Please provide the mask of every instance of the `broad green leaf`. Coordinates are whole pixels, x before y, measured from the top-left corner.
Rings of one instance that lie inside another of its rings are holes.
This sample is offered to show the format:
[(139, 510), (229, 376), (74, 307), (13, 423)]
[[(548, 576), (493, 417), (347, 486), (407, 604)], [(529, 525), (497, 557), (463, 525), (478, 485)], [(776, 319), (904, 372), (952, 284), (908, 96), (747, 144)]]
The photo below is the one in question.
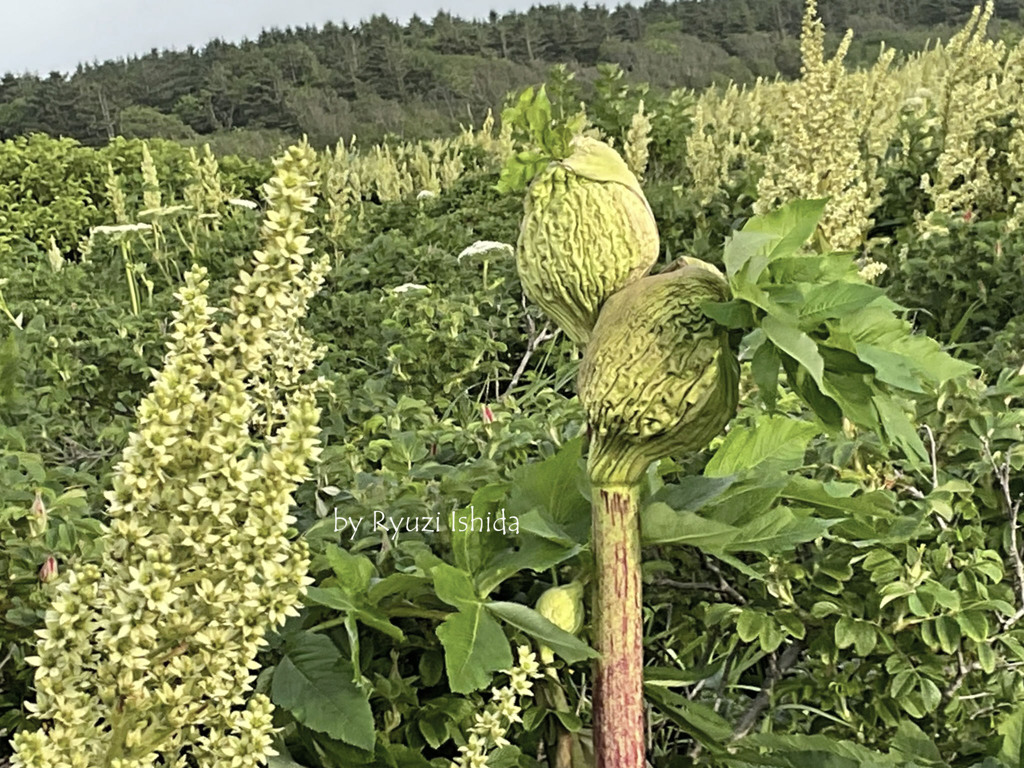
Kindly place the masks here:
[(758, 637), (764, 626), (768, 621), (768, 617), (764, 613), (760, 611), (749, 609), (743, 609), (737, 618), (736, 623), (736, 629), (738, 637), (745, 643), (749, 643)]
[(878, 415), (873, 403), (875, 391), (869, 383), (869, 377), (856, 374), (845, 374), (826, 370), (823, 392), (841, 408), (843, 416), (855, 424), (873, 431), (879, 429)]
[(982, 643), (987, 641), (989, 630), (989, 623), (985, 613), (977, 610), (967, 610), (956, 615), (956, 620), (960, 627), (964, 635), (978, 643)]
[(489, 685), (495, 672), (512, 667), (513, 660), (509, 642), (496, 620), (486, 611), (483, 603), (476, 603), (448, 616), (437, 629), (437, 635), (445, 650), (445, 662), (449, 685), (453, 692), (463, 694), (482, 689)]
[(486, 605), (492, 613), (508, 623), (549, 647), (568, 663), (572, 664), (591, 658), (596, 658), (599, 654), (580, 639), (558, 627), (533, 609), (521, 604), (508, 602), (491, 602)]
[(709, 477), (696, 475), (681, 478), (677, 483), (664, 486), (653, 496), (653, 501), (663, 502), (676, 511), (698, 511), (710, 502), (720, 497), (731, 488), (735, 481), (733, 477)]
[(586, 475), (580, 465), (582, 456), (582, 438), (576, 438), (564, 444), (556, 454), (542, 461), (524, 465), (513, 473), (513, 483), (509, 493), (508, 514), (522, 515), (533, 509), (539, 509), (553, 522), (566, 528), (571, 532), (580, 525), (589, 526), (590, 512), (590, 499), (580, 493), (580, 478)]
[(886, 435), (888, 439), (900, 447), (909, 460), (921, 463), (927, 461), (928, 456), (927, 451), (913, 424), (903, 409), (891, 398), (880, 394), (873, 397), (873, 402)]
[[(732, 278), (738, 275), (751, 260), (765, 252), (779, 242), (779, 237), (770, 233), (751, 231), (744, 230), (731, 233), (724, 244), (723, 260), (728, 277)], [(754, 282), (764, 267), (763, 263), (753, 278)]]
[(1018, 703), (1010, 714), (1004, 717), (996, 730), (999, 735), (1003, 737), (998, 757), (1009, 768), (1024, 768), (1024, 703)]
[(731, 738), (732, 726), (720, 715), (707, 705), (692, 701), (661, 686), (655, 685), (644, 685), (645, 696), (666, 716), (678, 727), (706, 746), (713, 747), (723, 744)]
[(509, 548), (492, 559), (476, 578), (476, 583), (480, 594), (486, 596), (507, 579), (525, 570), (531, 570), (539, 573), (547, 570), (573, 557), (582, 550), (581, 544), (565, 544), (528, 534), (520, 536), (518, 548)]
[(810, 373), (816, 384), (821, 387), (823, 383), (824, 361), (815, 342), (792, 322), (770, 315), (763, 319), (762, 326), (771, 342), (795, 360)]
[(762, 400), (770, 411), (774, 411), (778, 395), (778, 385), (781, 362), (779, 355), (775, 346), (771, 344), (762, 344), (754, 354), (751, 365), (752, 376)]
[(354, 617), (362, 623), (387, 635), (401, 642), (405, 640), (404, 634), (398, 627), (391, 623), (385, 614), (369, 605), (364, 596), (353, 597), (338, 587), (327, 588), (309, 587), (307, 591), (307, 598), (315, 603), (344, 612)]
[(304, 633), (288, 645), (285, 655), (275, 669), (271, 689), (271, 697), (275, 704), (291, 712), (297, 720), (310, 728), (365, 750), (372, 750), (376, 740), (373, 716), (366, 695), (356, 687), (352, 680), (352, 668), (327, 636)]
[(702, 517), (692, 512), (676, 510), (664, 503), (656, 502), (646, 505), (641, 512), (641, 529), (644, 545), (667, 544), (679, 544), (691, 546), (710, 551), (721, 551), (737, 536), (738, 530), (733, 526)]
[(431, 574), (433, 578), (437, 597), (444, 602), (461, 609), (466, 606), (481, 602), (470, 575), (463, 570), (447, 564), (439, 564), (432, 569)]
[(705, 315), (724, 327), (731, 329), (747, 329), (752, 327), (755, 323), (750, 303), (734, 300), (726, 302), (706, 302), (700, 306)]
[[(779, 764), (796, 768), (910, 768), (902, 758), (877, 752), (854, 742), (821, 735), (780, 735), (759, 733), (750, 735), (734, 743), (740, 749), (739, 758), (749, 759), (743, 748), (766, 749), (771, 754), (790, 757), (786, 762), (768, 764)], [(791, 759), (803, 754), (807, 759), (799, 762)], [(828, 761), (829, 757), (839, 758), (842, 762)]]
[(767, 555), (779, 554), (790, 551), (800, 544), (815, 540), (827, 534), (830, 527), (840, 521), (836, 519), (820, 519), (805, 515), (798, 515), (786, 506), (776, 506), (769, 511), (760, 515), (737, 530), (735, 538), (726, 545), (726, 551), (731, 553), (746, 552), (757, 552)]
[(877, 643), (877, 633), (874, 627), (866, 621), (844, 615), (837, 623), (834, 630), (834, 638), (837, 647), (841, 649), (853, 647), (857, 655), (862, 657), (870, 654), (874, 649)]
[(328, 544), (325, 554), (328, 562), (338, 579), (340, 588), (347, 592), (354, 594), (366, 591), (374, 574), (374, 566), (367, 556), (353, 554), (333, 544)]
[(805, 301), (799, 312), (801, 323), (804, 327), (828, 318), (842, 317), (865, 307), (884, 296), (883, 290), (873, 285), (843, 281), (837, 281), (812, 290), (806, 297)]
[(880, 347), (868, 344), (856, 344), (856, 352), (860, 359), (872, 366), (878, 379), (894, 387), (908, 391), (919, 393), (924, 391), (915, 372), (915, 362), (906, 356)]
[(820, 431), (818, 426), (812, 423), (779, 415), (763, 417), (757, 420), (752, 428), (740, 428), (734, 426), (705, 468), (704, 473), (706, 477), (726, 477), (755, 467), (769, 459), (776, 460), (781, 467), (795, 469), (803, 465), (807, 444)]
[(853, 495), (858, 488), (855, 484), (824, 483), (797, 476), (790, 478), (781, 495), (787, 499), (828, 510), (834, 510), (849, 515), (855, 515), (869, 520), (889, 519), (894, 506), (894, 497), (889, 493), (882, 491), (874, 491)]
[(772, 236), (775, 241), (767, 255), (772, 259), (788, 256), (799, 250), (815, 232), (818, 223), (824, 211), (827, 199), (794, 200), (770, 212), (752, 218), (744, 225), (743, 232), (756, 232)]
[(893, 747), (906, 755), (920, 758), (931, 762), (942, 763), (942, 756), (933, 740), (912, 721), (901, 720), (893, 740)]

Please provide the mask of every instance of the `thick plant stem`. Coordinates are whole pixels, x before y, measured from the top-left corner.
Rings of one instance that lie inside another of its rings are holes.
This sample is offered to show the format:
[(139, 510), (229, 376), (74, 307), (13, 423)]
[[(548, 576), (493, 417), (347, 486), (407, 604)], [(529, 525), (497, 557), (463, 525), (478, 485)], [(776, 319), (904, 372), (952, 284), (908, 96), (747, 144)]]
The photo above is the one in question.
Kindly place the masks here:
[(617, 486), (595, 486), (593, 492), (593, 547), (597, 576), (595, 617), (597, 636), (597, 649), (601, 655), (596, 667), (594, 702), (595, 755), (597, 768), (645, 768), (645, 738), (643, 700), (642, 590), (641, 577), (638, 490), (635, 486)]

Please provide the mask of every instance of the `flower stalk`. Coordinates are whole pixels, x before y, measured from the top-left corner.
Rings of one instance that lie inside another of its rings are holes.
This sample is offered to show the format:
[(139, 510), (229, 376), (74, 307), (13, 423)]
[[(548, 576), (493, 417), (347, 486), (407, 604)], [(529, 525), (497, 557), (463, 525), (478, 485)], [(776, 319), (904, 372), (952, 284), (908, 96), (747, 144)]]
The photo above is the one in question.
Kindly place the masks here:
[(643, 768), (645, 761), (643, 694), (643, 652), (642, 595), (638, 490), (637, 486), (609, 486), (593, 488), (593, 548), (597, 575), (595, 622), (597, 645), (602, 657), (597, 661), (594, 694), (594, 736), (598, 768)]

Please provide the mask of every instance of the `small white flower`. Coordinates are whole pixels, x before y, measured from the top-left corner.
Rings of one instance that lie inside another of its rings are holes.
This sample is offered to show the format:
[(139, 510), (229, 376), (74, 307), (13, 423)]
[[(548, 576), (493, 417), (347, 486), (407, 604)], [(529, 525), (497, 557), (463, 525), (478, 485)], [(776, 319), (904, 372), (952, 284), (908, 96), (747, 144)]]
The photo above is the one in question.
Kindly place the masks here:
[(233, 205), (249, 209), (254, 209), (258, 208), (258, 203), (249, 200), (238, 198), (232, 198), (227, 200), (227, 204)]
[(92, 233), (112, 234), (128, 232), (152, 230), (152, 224), (139, 222), (140, 223), (112, 225), (99, 225), (92, 228)]
[(413, 291), (423, 290), (430, 291), (429, 287), (421, 284), (411, 283), (407, 283), (391, 289), (392, 293), (401, 294)]
[(471, 256), (492, 251), (501, 251), (506, 253), (510, 256), (514, 254), (514, 250), (513, 246), (502, 242), (481, 240), (483, 241), (478, 241), (467, 247), (456, 257), (459, 262), (466, 256)]
[(417, 200), (436, 197), (436, 194), (433, 190), (424, 189), (419, 191), (416, 197)]

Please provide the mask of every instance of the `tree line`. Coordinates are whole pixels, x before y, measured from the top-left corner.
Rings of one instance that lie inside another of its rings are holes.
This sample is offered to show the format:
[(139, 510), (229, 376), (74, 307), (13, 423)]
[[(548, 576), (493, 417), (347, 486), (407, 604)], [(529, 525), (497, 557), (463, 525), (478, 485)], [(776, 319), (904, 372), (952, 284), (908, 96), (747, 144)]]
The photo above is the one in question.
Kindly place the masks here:
[[(231, 150), (255, 149), (261, 137), (308, 135), (316, 145), (355, 135), (372, 142), (390, 133), (411, 139), (448, 133), (465, 123), (479, 123), (488, 109), (499, 108), (508, 92), (541, 79), (554, 63), (567, 63), (584, 89), (595, 80), (597, 63), (618, 63), (630, 82), (647, 82), (657, 91), (774, 76), (793, 77), (799, 70), (798, 40), (803, 0), (651, 0), (644, 5), (563, 7), (540, 4), (525, 12), (491, 13), (487, 20), (465, 20), (440, 11), (430, 21), (414, 15), (405, 25), (378, 14), (359, 24), (334, 24), (266, 30), (255, 39), (232, 44), (216, 38), (201, 49), (156, 50), (126, 59), (80, 64), (73, 74), (5, 74), (0, 82), (0, 140), (33, 131), (72, 137), (88, 145), (101, 145), (116, 135), (198, 141), (235, 136)], [(848, 59), (853, 66), (871, 61), (883, 36), (888, 46), (910, 52), (954, 31), (967, 17), (976, 0), (822, 0), (819, 12), (836, 39), (848, 26), (858, 33)], [(996, 4), (997, 33), (1005, 39), (1020, 36), (1024, 0), (999, 0)]]

